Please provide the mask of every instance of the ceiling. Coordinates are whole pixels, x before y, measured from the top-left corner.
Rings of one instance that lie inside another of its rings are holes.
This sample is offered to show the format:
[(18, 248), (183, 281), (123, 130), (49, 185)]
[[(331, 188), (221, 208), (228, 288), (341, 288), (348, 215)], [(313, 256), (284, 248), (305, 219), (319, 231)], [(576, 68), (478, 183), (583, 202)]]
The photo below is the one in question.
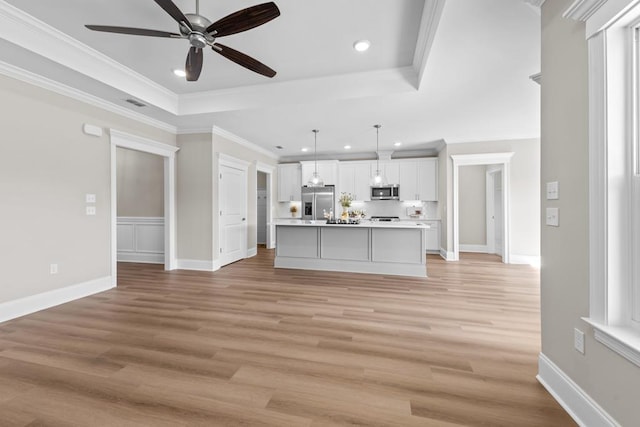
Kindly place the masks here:
[[(381, 123), (380, 150), (427, 151), (448, 143), (539, 137), (539, 87), (528, 77), (540, 71), (540, 13), (531, 0), (319, 0), (276, 0), (282, 16), (257, 28), (218, 40), (252, 56), (279, 72), (272, 80), (247, 70), (213, 52), (206, 50), (203, 70), (198, 82), (187, 82), (174, 76), (171, 69), (183, 68), (189, 45), (187, 41), (91, 32), (83, 24), (141, 27), (176, 32), (176, 22), (153, 1), (111, 0), (107, 2), (89, 2), (82, 0), (0, 0), (0, 72), (25, 79), (28, 74), (45, 86), (65, 87), (161, 128), (182, 133), (215, 129), (255, 144), (276, 157), (291, 159), (307, 156), (300, 149), (313, 147), (313, 129), (318, 128), (318, 156), (363, 158), (375, 154), (375, 123)], [(201, 1), (200, 13), (214, 21), (232, 12), (261, 2), (248, 0)], [(371, 40), (371, 48), (363, 54), (355, 51), (352, 44), (361, 38)], [(195, 0), (173, 0), (184, 13), (195, 12)], [(135, 98), (148, 105), (140, 109), (125, 102), (126, 98)]]

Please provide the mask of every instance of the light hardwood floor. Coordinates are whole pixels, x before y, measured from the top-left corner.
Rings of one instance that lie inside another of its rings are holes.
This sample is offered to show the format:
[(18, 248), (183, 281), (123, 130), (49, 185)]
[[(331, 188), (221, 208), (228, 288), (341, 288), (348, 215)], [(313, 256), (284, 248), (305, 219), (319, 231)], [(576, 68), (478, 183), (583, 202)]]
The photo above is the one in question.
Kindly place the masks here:
[(505, 266), (494, 256), (463, 254), (462, 262), (448, 263), (435, 256), (428, 259), (429, 279), (272, 269), (273, 251), (259, 249), (258, 256), (229, 266), (216, 273), (178, 271), (165, 273), (160, 266), (120, 264), (119, 288), (0, 325), (0, 425), (103, 426), (260, 425), (283, 426), (367, 425), (371, 426), (574, 426), (571, 419), (535, 379), (540, 342), (538, 271), (526, 266)]

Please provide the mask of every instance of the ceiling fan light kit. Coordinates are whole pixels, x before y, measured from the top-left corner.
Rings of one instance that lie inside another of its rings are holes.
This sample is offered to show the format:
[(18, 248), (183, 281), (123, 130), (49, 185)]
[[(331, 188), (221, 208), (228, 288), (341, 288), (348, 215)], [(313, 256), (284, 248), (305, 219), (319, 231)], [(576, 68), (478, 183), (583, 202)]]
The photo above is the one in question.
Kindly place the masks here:
[(278, 17), (281, 13), (275, 3), (271, 2), (261, 4), (237, 11), (213, 23), (199, 14), (199, 0), (196, 0), (196, 14), (185, 14), (170, 0), (153, 0), (178, 23), (179, 33), (137, 28), (95, 25), (84, 25), (89, 29), (95, 31), (123, 34), (166, 38), (187, 39), (191, 46), (188, 53), (184, 70), (187, 81), (197, 81), (202, 70), (203, 60), (203, 49), (210, 46), (212, 50), (239, 65), (259, 74), (271, 78), (277, 75), (275, 71), (252, 57), (216, 42), (216, 38), (222, 37), (246, 31), (262, 25)]

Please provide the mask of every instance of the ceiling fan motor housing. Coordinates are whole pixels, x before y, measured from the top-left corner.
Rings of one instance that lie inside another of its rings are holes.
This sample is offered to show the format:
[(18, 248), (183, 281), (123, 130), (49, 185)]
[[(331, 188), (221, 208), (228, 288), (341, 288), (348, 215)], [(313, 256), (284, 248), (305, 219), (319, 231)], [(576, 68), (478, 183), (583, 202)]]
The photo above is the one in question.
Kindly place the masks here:
[(201, 15), (193, 14), (185, 14), (185, 16), (189, 21), (193, 29), (193, 32), (183, 25), (180, 25), (180, 33), (189, 38), (190, 44), (194, 47), (202, 49), (209, 45), (215, 41), (214, 37), (206, 33), (206, 29), (211, 25), (211, 21)]

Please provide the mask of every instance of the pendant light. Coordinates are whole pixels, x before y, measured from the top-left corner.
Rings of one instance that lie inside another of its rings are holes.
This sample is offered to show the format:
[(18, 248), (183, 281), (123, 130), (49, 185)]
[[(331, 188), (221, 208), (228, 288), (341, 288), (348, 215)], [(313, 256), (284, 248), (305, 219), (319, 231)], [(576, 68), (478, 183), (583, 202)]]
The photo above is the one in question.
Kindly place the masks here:
[(314, 172), (312, 176), (309, 180), (307, 186), (310, 187), (324, 187), (324, 181), (319, 175), (317, 171), (317, 135), (319, 132), (319, 130), (315, 129), (311, 131), (314, 133)]
[(382, 186), (387, 184), (386, 179), (379, 166), (379, 130), (382, 126), (378, 124), (374, 125), (374, 127), (376, 130), (376, 170), (374, 175), (371, 181), (371, 186)]

